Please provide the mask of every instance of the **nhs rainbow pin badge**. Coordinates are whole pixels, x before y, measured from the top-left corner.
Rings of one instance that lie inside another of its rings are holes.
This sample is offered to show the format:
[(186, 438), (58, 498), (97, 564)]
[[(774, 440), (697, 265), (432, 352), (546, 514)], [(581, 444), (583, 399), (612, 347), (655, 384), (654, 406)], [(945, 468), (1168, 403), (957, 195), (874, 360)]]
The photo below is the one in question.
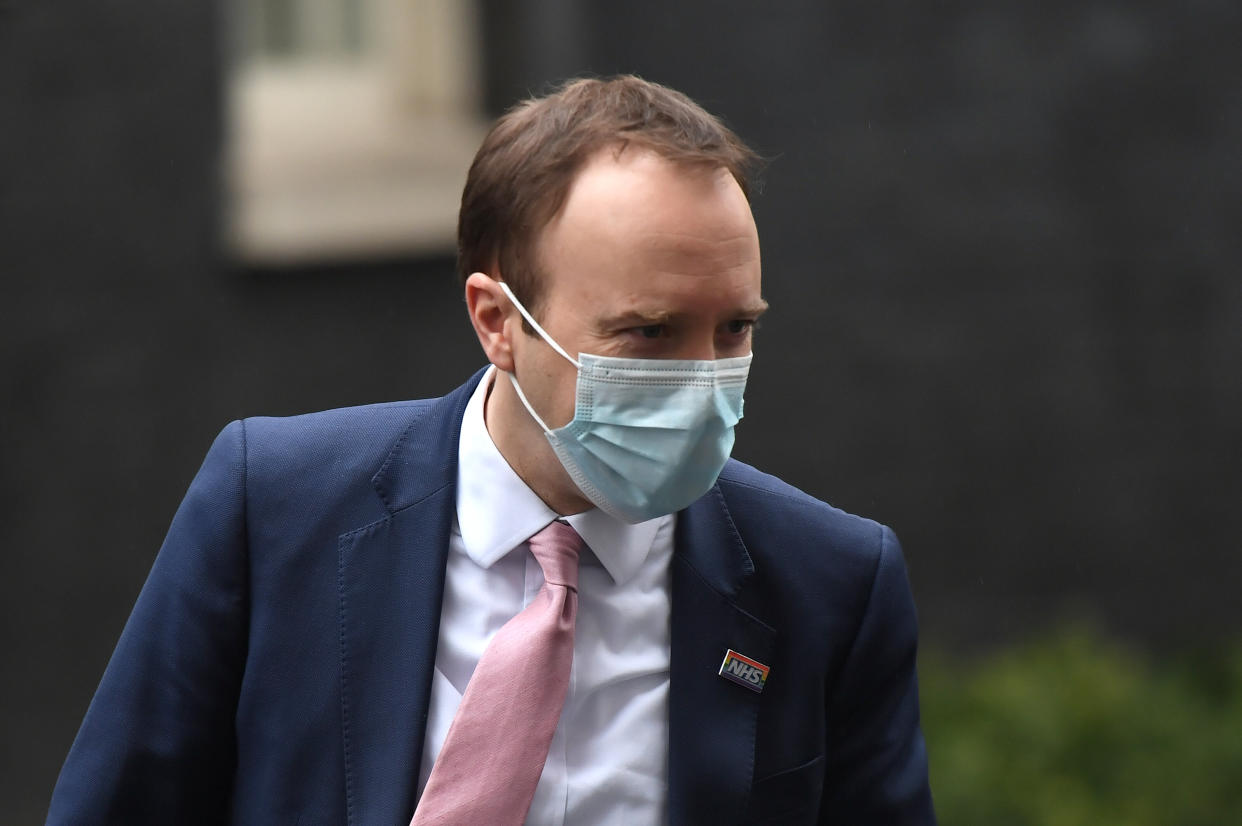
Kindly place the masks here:
[(729, 648), (724, 658), (718, 674), (722, 677), (757, 692), (762, 691), (770, 670), (768, 666), (741, 654)]

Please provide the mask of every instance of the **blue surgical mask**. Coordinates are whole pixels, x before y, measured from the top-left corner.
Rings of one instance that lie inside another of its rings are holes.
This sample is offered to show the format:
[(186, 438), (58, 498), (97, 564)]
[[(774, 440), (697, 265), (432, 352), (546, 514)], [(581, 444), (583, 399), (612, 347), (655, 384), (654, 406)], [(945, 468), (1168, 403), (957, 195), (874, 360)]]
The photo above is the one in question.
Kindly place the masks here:
[(502, 281), (500, 287), (545, 342), (577, 368), (575, 417), (563, 427), (551, 430), (528, 402), (515, 376), (508, 374), (523, 405), (543, 430), (556, 456), (584, 496), (600, 509), (625, 522), (637, 523), (681, 510), (706, 493), (715, 482), (733, 449), (734, 427), (743, 415), (743, 396), (752, 356), (713, 360), (628, 359), (582, 354), (575, 360), (543, 330)]

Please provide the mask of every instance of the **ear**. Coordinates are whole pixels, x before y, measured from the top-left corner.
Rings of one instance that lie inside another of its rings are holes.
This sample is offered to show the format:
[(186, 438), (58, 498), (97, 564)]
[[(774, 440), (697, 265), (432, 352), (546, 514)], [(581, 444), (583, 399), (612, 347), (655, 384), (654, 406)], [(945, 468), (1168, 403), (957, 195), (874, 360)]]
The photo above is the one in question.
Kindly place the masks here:
[(465, 298), (470, 319), (486, 356), (499, 370), (510, 373), (515, 372), (511, 342), (513, 335), (520, 334), (520, 319), (516, 310), (500, 288), (498, 282), (483, 272), (474, 272), (465, 281)]

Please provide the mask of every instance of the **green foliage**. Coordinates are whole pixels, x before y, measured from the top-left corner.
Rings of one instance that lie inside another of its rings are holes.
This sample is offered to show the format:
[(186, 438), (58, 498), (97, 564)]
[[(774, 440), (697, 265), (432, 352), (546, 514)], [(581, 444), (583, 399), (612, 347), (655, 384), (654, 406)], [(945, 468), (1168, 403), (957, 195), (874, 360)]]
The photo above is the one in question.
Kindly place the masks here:
[(967, 665), (933, 653), (921, 656), (920, 673), (924, 729), (928, 744), (933, 792), (940, 821), (948, 826), (1215, 826), (1242, 824), (1242, 649), (1194, 660), (1152, 661), (1087, 631), (1072, 630)]

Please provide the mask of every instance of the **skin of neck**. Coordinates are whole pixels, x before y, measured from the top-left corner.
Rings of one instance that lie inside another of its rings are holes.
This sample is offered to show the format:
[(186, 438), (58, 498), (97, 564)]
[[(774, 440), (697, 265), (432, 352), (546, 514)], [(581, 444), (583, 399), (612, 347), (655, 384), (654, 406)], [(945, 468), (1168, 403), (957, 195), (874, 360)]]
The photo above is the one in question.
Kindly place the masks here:
[(565, 470), (548, 441), (543, 431), (520, 400), (508, 375), (498, 369), (484, 405), (484, 420), (489, 434), (502, 456), (514, 471), (549, 508), (563, 516), (584, 512), (594, 506), (583, 495)]

